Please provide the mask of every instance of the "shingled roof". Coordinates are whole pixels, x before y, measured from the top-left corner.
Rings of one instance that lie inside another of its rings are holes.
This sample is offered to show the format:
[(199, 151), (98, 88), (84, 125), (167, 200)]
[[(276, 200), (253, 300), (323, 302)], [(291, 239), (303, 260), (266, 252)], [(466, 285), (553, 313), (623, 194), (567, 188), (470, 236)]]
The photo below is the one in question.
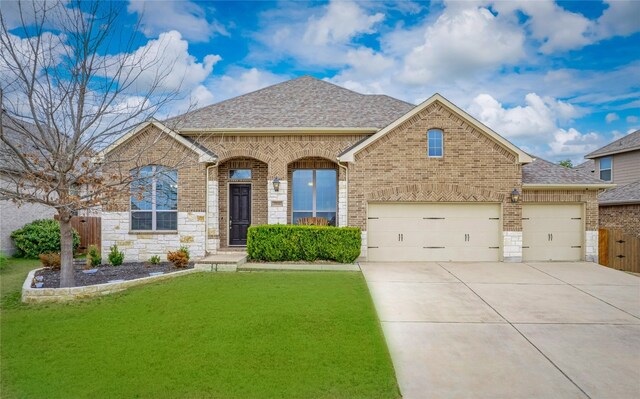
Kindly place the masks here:
[(598, 197), (600, 205), (610, 205), (623, 204), (640, 203), (640, 180), (635, 182), (620, 186), (607, 190), (601, 194)]
[(609, 144), (586, 155), (585, 158), (596, 158), (602, 156), (624, 152), (636, 150), (640, 150), (640, 129)]
[(570, 168), (555, 164), (540, 158), (534, 158), (533, 162), (523, 165), (523, 184), (538, 185), (607, 185), (607, 183), (595, 177), (591, 174), (583, 171)]
[(593, 159), (589, 159), (584, 162), (574, 167), (574, 169), (590, 174), (594, 174), (595, 170), (595, 162)]
[(166, 122), (177, 121), (177, 130), (202, 129), (245, 129), (264, 128), (268, 129), (285, 128), (370, 128), (379, 129), (386, 126), (412, 109), (415, 105), (384, 95), (364, 95), (309, 76), (304, 76), (233, 98), (185, 114)]

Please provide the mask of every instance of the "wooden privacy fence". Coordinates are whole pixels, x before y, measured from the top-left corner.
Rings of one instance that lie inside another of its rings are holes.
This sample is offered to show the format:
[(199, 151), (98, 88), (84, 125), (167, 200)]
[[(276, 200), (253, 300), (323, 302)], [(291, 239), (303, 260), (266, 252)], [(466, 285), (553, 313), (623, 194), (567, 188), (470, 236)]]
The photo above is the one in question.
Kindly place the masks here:
[(621, 231), (612, 229), (599, 229), (599, 264), (620, 270), (640, 273), (640, 237), (625, 234)]
[[(78, 253), (85, 253), (90, 245), (94, 245), (100, 248), (101, 246), (101, 217), (96, 217), (74, 216), (71, 220), (71, 225), (80, 234), (80, 244), (78, 248)], [(55, 219), (58, 219), (57, 214)]]

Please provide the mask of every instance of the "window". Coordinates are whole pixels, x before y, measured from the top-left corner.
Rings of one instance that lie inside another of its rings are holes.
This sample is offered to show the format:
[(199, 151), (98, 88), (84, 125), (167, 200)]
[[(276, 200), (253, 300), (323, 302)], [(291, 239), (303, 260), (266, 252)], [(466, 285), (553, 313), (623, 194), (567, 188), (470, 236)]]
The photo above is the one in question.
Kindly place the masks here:
[(295, 224), (299, 218), (310, 217), (319, 217), (326, 218), (332, 226), (336, 226), (336, 211), (337, 181), (336, 170), (330, 169), (319, 169), (317, 170), (295, 170), (293, 173), (292, 199), (293, 205), (292, 223)]
[(160, 166), (146, 166), (133, 171), (132, 175), (135, 179), (131, 186), (131, 230), (146, 230), (173, 231), (177, 230), (177, 170)]
[(609, 157), (605, 157), (601, 158), (599, 162), (600, 168), (600, 179), (606, 181), (611, 181), (612, 179), (612, 158), (610, 155)]
[(443, 132), (440, 130), (434, 129), (428, 131), (428, 157), (443, 157)]
[(233, 180), (247, 180), (252, 178), (252, 171), (249, 169), (233, 169), (229, 171), (229, 178)]

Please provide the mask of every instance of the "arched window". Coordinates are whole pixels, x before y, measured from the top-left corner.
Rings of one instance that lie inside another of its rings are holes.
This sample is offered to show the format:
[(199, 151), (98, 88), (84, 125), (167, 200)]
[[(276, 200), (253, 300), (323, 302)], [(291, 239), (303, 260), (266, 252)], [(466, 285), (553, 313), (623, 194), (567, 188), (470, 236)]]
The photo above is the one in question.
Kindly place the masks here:
[(131, 185), (131, 230), (144, 231), (177, 231), (177, 170), (161, 166), (151, 165), (132, 170), (132, 176), (134, 180)]
[(443, 157), (443, 134), (442, 130), (436, 129), (432, 129), (428, 131), (428, 157)]

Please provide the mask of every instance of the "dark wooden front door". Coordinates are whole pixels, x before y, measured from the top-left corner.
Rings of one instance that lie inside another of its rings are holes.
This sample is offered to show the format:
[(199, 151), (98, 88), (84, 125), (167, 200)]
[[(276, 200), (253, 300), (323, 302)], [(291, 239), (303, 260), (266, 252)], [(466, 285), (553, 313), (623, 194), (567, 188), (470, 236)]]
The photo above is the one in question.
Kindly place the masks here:
[(231, 184), (229, 192), (230, 197), (229, 204), (229, 245), (246, 245), (247, 237), (247, 230), (251, 222), (251, 184)]

